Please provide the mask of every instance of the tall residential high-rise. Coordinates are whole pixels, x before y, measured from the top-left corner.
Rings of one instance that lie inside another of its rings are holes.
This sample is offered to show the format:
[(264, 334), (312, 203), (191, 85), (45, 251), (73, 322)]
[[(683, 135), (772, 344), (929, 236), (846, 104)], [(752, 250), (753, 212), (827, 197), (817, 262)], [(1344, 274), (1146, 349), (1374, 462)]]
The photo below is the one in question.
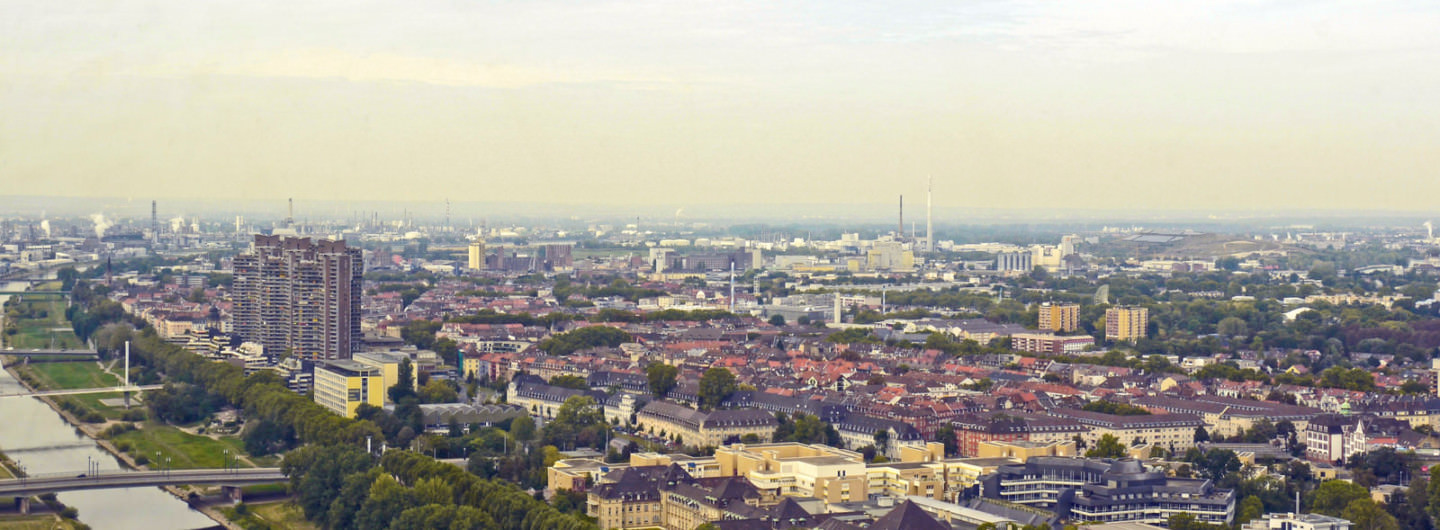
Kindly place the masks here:
[(1041, 330), (1059, 332), (1071, 332), (1078, 329), (1079, 305), (1073, 304), (1058, 304), (1045, 302), (1040, 305), (1038, 327)]
[(486, 268), (485, 259), (485, 240), (482, 238), (477, 238), (469, 244), (468, 268), (472, 270), (482, 270)]
[(1148, 310), (1143, 307), (1115, 307), (1106, 310), (1106, 332), (1105, 337), (1110, 340), (1119, 341), (1131, 341), (1146, 337), (1148, 321)]
[(361, 303), (364, 264), (362, 249), (347, 247), (344, 241), (317, 240), (256, 234), (251, 250), (234, 259), (235, 330), (243, 339), (264, 345), (266, 355), (278, 355), (288, 350), (296, 358), (316, 360), (348, 359), (361, 341)]

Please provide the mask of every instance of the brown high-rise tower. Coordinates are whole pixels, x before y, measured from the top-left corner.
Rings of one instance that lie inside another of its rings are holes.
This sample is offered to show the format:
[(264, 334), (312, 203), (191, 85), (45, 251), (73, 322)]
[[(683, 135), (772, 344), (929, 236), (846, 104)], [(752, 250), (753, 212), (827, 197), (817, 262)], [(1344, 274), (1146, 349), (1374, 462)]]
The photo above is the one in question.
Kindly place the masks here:
[(348, 247), (341, 241), (256, 235), (251, 250), (234, 259), (235, 330), (244, 340), (263, 344), (267, 355), (278, 355), (288, 351), (300, 359), (348, 359), (361, 341), (361, 298), (363, 283), (363, 255), (361, 249)]

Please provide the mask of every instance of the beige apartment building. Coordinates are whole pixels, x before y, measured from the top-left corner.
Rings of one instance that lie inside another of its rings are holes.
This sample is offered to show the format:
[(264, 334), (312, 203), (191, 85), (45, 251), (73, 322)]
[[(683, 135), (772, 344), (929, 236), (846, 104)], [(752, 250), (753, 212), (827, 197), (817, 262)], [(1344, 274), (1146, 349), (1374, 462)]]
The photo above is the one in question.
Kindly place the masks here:
[(787, 442), (782, 443), (751, 445), (735, 444), (717, 449), (715, 455), (722, 476), (746, 476), (758, 489), (776, 491), (782, 495), (823, 499), (831, 503), (864, 501), (867, 497), (867, 469), (862, 455), (856, 452), (822, 445)]

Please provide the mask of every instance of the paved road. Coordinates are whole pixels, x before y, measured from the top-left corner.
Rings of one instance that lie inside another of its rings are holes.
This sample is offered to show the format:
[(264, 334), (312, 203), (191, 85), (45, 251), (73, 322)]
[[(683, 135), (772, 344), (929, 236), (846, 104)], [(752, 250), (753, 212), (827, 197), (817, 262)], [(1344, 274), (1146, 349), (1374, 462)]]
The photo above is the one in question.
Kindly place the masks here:
[(241, 486), (284, 482), (288, 480), (277, 468), (243, 468), (239, 469), (200, 469), (157, 471), (114, 471), (91, 475), (41, 476), (18, 479), (0, 480), (0, 497), (27, 497), (51, 492), (177, 485), (208, 485)]

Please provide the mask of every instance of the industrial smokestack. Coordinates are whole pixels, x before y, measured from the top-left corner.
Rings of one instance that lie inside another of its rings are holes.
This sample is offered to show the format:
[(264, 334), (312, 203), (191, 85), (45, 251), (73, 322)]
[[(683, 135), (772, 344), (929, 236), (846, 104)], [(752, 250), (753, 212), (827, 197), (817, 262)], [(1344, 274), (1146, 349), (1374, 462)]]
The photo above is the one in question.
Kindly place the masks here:
[(899, 196), (899, 220), (897, 230), (897, 234), (900, 239), (904, 239), (903, 212), (903, 194)]
[(933, 177), (927, 177), (927, 208), (926, 212), (927, 216), (927, 220), (925, 242), (925, 251), (930, 252), (934, 252), (933, 227), (932, 200), (933, 190)]
[(733, 259), (730, 264), (729, 298), (728, 296), (729, 306), (729, 312), (733, 314), (735, 310), (735, 264)]
[(293, 197), (286, 200), (288, 204), (287, 216), (286, 220), (288, 225), (293, 225), (294, 221), (293, 212)]

